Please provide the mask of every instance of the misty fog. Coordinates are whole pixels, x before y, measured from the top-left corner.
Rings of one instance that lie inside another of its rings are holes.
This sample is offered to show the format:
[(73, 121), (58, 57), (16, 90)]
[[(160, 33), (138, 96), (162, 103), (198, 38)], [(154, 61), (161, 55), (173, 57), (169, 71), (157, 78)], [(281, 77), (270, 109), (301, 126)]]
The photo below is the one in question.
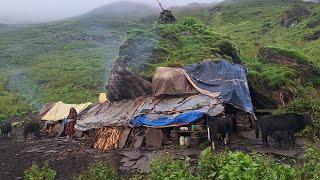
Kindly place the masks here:
[[(156, 0), (0, 0), (0, 23), (33, 23), (51, 21), (62, 19), (79, 15), (83, 14), (93, 9), (103, 5), (118, 1), (131, 1), (135, 2), (146, 3), (153, 6), (157, 6)], [(164, 7), (179, 5), (185, 5), (189, 3), (195, 2), (202, 3), (209, 3), (216, 2), (222, 0), (161, 0)]]

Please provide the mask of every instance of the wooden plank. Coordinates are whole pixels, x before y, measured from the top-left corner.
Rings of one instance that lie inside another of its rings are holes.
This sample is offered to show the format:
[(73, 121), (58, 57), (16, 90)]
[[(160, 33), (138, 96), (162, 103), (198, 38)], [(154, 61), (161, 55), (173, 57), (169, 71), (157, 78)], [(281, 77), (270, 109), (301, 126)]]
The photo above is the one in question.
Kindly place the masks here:
[(144, 136), (137, 136), (136, 138), (135, 136), (135, 141), (133, 145), (134, 148), (138, 148), (141, 147), (144, 139)]
[(163, 141), (163, 136), (162, 129), (160, 129), (148, 128), (146, 134), (146, 143), (148, 147), (162, 147)]
[(121, 149), (123, 149), (125, 147), (128, 140), (128, 138), (132, 130), (132, 128), (128, 127), (124, 130), (124, 131), (120, 137), (120, 138), (118, 142), (118, 146), (117, 147)]

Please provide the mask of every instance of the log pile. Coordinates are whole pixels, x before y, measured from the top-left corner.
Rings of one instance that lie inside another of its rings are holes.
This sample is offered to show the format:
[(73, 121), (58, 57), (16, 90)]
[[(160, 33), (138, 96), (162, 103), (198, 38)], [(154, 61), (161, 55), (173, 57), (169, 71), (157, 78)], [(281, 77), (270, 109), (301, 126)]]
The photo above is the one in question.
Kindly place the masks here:
[(98, 139), (94, 146), (95, 149), (106, 150), (114, 148), (117, 148), (117, 143), (119, 139), (122, 132), (121, 129), (117, 128), (104, 127), (100, 129), (98, 135)]

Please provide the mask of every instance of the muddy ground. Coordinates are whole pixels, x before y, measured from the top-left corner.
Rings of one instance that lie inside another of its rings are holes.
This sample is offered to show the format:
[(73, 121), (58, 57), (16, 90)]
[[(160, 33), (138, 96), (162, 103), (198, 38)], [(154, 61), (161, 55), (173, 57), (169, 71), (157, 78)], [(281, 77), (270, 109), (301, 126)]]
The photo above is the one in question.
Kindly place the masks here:
[(110, 151), (107, 153), (91, 149), (86, 145), (86, 141), (81, 140), (69, 142), (65, 139), (58, 139), (46, 137), (43, 137), (39, 140), (35, 140), (31, 136), (27, 141), (23, 140), (21, 131), (15, 131), (10, 139), (0, 139), (0, 179), (22, 179), (24, 171), (34, 162), (39, 165), (43, 165), (46, 161), (49, 165), (49, 166), (57, 171), (57, 179), (71, 179), (74, 177), (78, 176), (92, 163), (99, 161), (109, 162), (110, 163), (116, 165), (119, 160), (116, 151)]
[[(39, 140), (35, 140), (31, 137), (26, 141), (22, 139), (22, 128), (15, 128), (11, 139), (0, 139), (0, 179), (22, 179), (24, 171), (34, 163), (41, 165), (47, 162), (49, 166), (57, 171), (57, 179), (72, 179), (78, 176), (86, 170), (89, 165), (95, 162), (106, 162), (111, 164), (118, 170), (118, 174), (122, 176), (137, 171), (148, 171), (148, 166), (151, 160), (164, 153), (168, 154), (175, 159), (180, 159), (189, 156), (192, 161), (196, 161), (201, 151), (198, 147), (190, 148), (182, 148), (178, 146), (170, 147), (169, 146), (159, 149), (149, 149), (145, 148), (120, 150), (101, 151), (93, 149), (88, 146), (88, 139), (80, 139), (70, 142), (65, 139), (59, 139), (45, 136)], [(285, 150), (273, 147), (269, 148), (262, 148), (261, 140), (254, 139), (254, 131), (247, 131), (232, 136), (229, 148), (232, 150), (240, 150), (248, 153), (255, 152), (270, 155), (276, 159), (286, 160), (297, 159), (303, 156), (304, 151), (302, 147), (305, 142), (302, 138), (297, 140), (298, 145), (294, 148)], [(271, 144), (274, 144), (271, 139)]]

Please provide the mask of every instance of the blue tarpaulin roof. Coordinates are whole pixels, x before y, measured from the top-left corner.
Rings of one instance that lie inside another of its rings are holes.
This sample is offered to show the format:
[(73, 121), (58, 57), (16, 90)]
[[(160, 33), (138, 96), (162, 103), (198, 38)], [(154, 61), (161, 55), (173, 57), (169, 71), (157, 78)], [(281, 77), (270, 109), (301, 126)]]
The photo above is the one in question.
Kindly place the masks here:
[(247, 80), (247, 76), (245, 68), (239, 64), (231, 64), (225, 60), (215, 62), (213, 61), (205, 61), (199, 64), (188, 65), (184, 67), (185, 71), (186, 71), (193, 82), (199, 88), (207, 91), (220, 93), (220, 97), (226, 102), (232, 105), (237, 108), (241, 109), (245, 111), (254, 114), (253, 106), (251, 100), (249, 88)]
[(212, 116), (216, 116), (224, 112), (224, 107), (221, 103), (220, 99), (213, 98), (209, 96), (201, 94), (191, 96), (183, 97), (174, 97), (170, 96), (156, 100), (152, 97), (148, 97), (144, 103), (137, 111), (134, 115), (130, 122), (131, 125), (135, 127), (140, 126), (163, 127), (167, 126), (182, 125), (194, 123), (204, 116), (202, 115), (208, 114)]
[(190, 112), (181, 114), (175, 117), (171, 118), (170, 117), (165, 115), (157, 119), (153, 120), (152, 120), (146, 115), (141, 115), (136, 117), (131, 120), (131, 125), (135, 126), (149, 126), (154, 127), (167, 126), (177, 124), (189, 124), (194, 122), (200, 119), (206, 113), (202, 112), (200, 112), (194, 111), (196, 112)]

